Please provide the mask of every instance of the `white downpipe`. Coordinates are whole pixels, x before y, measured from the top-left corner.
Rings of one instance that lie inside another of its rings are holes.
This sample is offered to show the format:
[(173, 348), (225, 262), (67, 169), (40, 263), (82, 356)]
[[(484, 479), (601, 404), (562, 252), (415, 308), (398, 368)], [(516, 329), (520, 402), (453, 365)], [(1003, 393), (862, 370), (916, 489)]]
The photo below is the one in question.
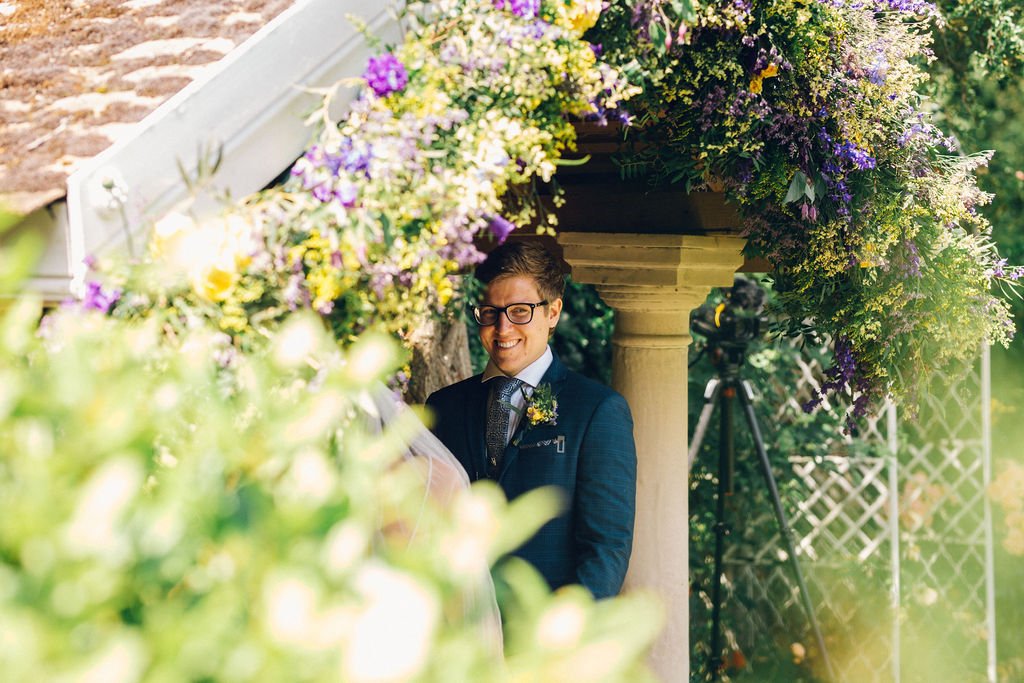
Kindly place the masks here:
[(992, 517), (991, 502), (987, 492), (992, 479), (991, 392), (991, 347), (984, 343), (981, 355), (981, 409), (983, 480), (983, 490), (987, 493), (983, 496), (984, 514), (985, 569), (986, 601), (987, 655), (986, 671), (988, 683), (997, 683), (996, 620), (993, 522)]
[(887, 427), (887, 438), (889, 451), (888, 466), (889, 511), (890, 557), (892, 572), (892, 583), (890, 593), (890, 605), (892, 612), (892, 671), (894, 683), (901, 683), (901, 587), (901, 563), (900, 550), (901, 546), (899, 516), (899, 429), (896, 405), (891, 400), (886, 405)]

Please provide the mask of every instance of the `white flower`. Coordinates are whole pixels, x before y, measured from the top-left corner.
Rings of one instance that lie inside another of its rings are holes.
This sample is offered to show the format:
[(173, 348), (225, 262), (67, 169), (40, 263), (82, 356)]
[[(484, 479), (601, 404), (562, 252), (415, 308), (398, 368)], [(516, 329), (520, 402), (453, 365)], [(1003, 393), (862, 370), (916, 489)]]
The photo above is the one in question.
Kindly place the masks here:
[(356, 579), (356, 587), (365, 602), (353, 625), (352, 632), (343, 649), (342, 674), (341, 679), (353, 683), (389, 683), (409, 680), (416, 676), (426, 664), (440, 614), (440, 603), (436, 595), (410, 576), (380, 564), (372, 564), (365, 567)]
[(82, 488), (75, 510), (64, 532), (64, 545), (72, 556), (92, 556), (102, 557), (115, 564), (125, 559), (130, 552), (128, 540), (119, 526), (123, 514), (128, 505), (140, 490), (144, 479), (144, 473), (140, 463), (122, 456), (103, 463)]
[(182, 515), (176, 510), (168, 507), (161, 510), (149, 521), (145, 532), (139, 540), (141, 551), (149, 555), (156, 556), (162, 555), (172, 550), (184, 534), (185, 524)]
[(310, 631), (313, 624), (317, 605), (320, 599), (320, 590), (310, 578), (296, 574), (282, 572), (268, 577), (263, 587), (264, 615), (267, 631), (272, 638), (282, 644), (295, 645), (302, 645), (310, 635)]
[(285, 368), (295, 368), (309, 361), (314, 354), (319, 349), (324, 332), (322, 325), (311, 315), (293, 316), (274, 338), (272, 350), (272, 356), (276, 364)]
[(334, 525), (328, 534), (323, 549), (323, 561), (328, 572), (333, 575), (338, 576), (349, 570), (366, 551), (369, 545), (369, 536), (366, 530), (356, 522), (348, 520)]
[(350, 350), (347, 355), (345, 371), (354, 383), (367, 384), (381, 376), (396, 361), (396, 353), (393, 343), (385, 337), (371, 334), (364, 334)]
[(915, 597), (919, 603), (925, 606), (932, 606), (939, 600), (939, 593), (933, 588), (929, 586), (919, 586), (915, 591)]
[(338, 481), (337, 471), (320, 451), (309, 449), (296, 454), (281, 485), (282, 492), (290, 499), (314, 507), (327, 503), (336, 486)]
[(140, 680), (148, 658), (145, 646), (141, 637), (126, 630), (102, 645), (83, 668), (68, 674), (67, 678), (60, 677), (56, 681), (72, 683), (133, 683)]
[(538, 623), (535, 636), (537, 644), (542, 648), (557, 650), (574, 648), (581, 640), (586, 623), (586, 612), (581, 605), (572, 602), (564, 601), (549, 608), (541, 617)]
[(153, 230), (155, 240), (165, 243), (179, 235), (187, 233), (195, 229), (195, 223), (191, 217), (177, 212), (171, 212), (155, 223)]
[(336, 600), (325, 602), (328, 598), (318, 578), (312, 574), (299, 570), (281, 570), (268, 577), (265, 582), (263, 591), (265, 628), (270, 636), (278, 643), (295, 649), (316, 652), (338, 652), (356, 623), (356, 612), (351, 605)]
[(443, 552), (453, 572), (464, 577), (477, 577), (489, 567), (492, 547), (500, 532), (500, 521), (494, 500), (477, 492), (471, 490), (463, 492), (456, 498), (452, 517), (456, 522), (455, 528), (442, 539)]

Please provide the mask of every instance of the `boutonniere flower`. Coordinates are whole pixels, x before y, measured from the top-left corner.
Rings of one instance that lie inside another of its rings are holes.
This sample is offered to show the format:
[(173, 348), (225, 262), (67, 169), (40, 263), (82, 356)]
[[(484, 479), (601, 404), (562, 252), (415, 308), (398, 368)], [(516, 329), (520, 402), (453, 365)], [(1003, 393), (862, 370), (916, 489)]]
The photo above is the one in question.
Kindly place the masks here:
[(525, 416), (530, 426), (549, 425), (553, 426), (557, 424), (557, 416), (558, 402), (554, 395), (550, 384), (545, 383), (538, 386), (527, 399), (525, 409)]

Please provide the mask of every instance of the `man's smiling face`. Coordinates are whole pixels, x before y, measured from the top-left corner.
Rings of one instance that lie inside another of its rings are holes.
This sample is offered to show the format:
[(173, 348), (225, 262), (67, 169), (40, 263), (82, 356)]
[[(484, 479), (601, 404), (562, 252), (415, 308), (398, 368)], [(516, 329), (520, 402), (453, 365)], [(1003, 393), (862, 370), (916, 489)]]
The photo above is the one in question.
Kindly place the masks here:
[[(536, 307), (530, 324), (512, 324), (505, 313), (500, 314), (495, 325), (479, 327), (479, 334), (483, 345), (495, 365), (508, 376), (514, 376), (543, 355), (547, 345), (550, 330), (558, 323), (563, 301), (559, 297), (545, 306)], [(543, 300), (532, 277), (516, 275), (500, 277), (494, 280), (487, 286), (481, 304), (500, 308), (516, 303), (526, 303), (535, 304)]]

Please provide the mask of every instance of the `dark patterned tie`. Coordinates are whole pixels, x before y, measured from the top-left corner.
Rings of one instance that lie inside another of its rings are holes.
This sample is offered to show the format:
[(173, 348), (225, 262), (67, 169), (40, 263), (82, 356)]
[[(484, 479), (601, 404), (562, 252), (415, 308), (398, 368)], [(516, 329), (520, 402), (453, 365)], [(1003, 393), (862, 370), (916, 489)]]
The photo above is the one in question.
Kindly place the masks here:
[(488, 409), (485, 438), (488, 456), (488, 477), (496, 478), (500, 461), (507, 443), (510, 414), (510, 399), (524, 383), (519, 379), (502, 376), (490, 380), (492, 387), (491, 400)]

